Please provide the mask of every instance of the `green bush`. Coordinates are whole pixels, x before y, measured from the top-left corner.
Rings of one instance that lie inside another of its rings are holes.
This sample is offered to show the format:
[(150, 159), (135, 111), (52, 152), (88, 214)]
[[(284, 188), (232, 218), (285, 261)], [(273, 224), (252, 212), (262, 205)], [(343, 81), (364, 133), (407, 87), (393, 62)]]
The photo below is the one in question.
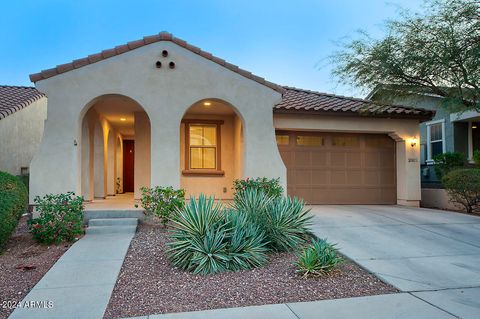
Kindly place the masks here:
[(480, 166), (480, 150), (475, 150), (473, 154), (473, 159), (475, 163), (476, 166)]
[(286, 251), (294, 249), (306, 239), (311, 221), (310, 210), (305, 209), (303, 201), (296, 198), (280, 197), (275, 197), (269, 196), (259, 189), (251, 188), (241, 192), (235, 197), (233, 205), (234, 210), (245, 213), (253, 223), (257, 224), (260, 229), (265, 233), (270, 248), (280, 251)]
[(327, 242), (326, 239), (318, 239), (316, 240), (312, 240), (312, 243), (303, 250), (298, 256), (298, 260), (294, 263), (297, 269), (296, 271), (305, 277), (314, 276), (321, 276), (333, 270), (340, 263), (344, 260), (339, 256), (335, 245)]
[(48, 194), (41, 198), (38, 195), (35, 199), (36, 208), (40, 214), (38, 218), (32, 219), (29, 223), (29, 227), (34, 239), (39, 242), (45, 244), (60, 243), (64, 241), (73, 241), (76, 236), (83, 233), (82, 224), (83, 226), (83, 197), (77, 196), (72, 192), (56, 195)]
[(451, 171), (463, 167), (465, 163), (463, 154), (455, 152), (446, 152), (448, 153), (437, 154), (433, 159), (435, 163), (434, 166), (435, 172), (438, 178), (441, 180), (443, 176), (447, 174)]
[(164, 227), (166, 227), (167, 223), (171, 220), (173, 214), (184, 205), (185, 190), (181, 189), (176, 190), (171, 187), (163, 187), (157, 186), (152, 188), (146, 187), (141, 188), (142, 193), (141, 202), (148, 215), (159, 217)]
[(220, 203), (215, 201), (212, 197), (207, 199), (203, 194), (197, 199), (191, 198), (189, 203), (173, 218), (173, 230), (171, 234), (171, 240), (167, 254), (170, 261), (175, 266), (188, 271), (192, 271), (196, 274), (209, 274), (231, 270), (248, 269), (262, 265), (267, 261), (266, 256), (267, 250), (264, 235), (256, 225), (249, 223), (248, 218), (245, 214), (232, 211), (224, 211)]
[(480, 211), (480, 169), (477, 168), (473, 169), (460, 169), (451, 171), (443, 177), (442, 182), (449, 195), (452, 202), (462, 205), (467, 213), (472, 213)]
[(16, 228), (16, 227), (21, 216), (25, 211), (28, 198), (27, 190), (24, 184), (16, 177), (4, 172), (0, 172), (0, 252), (4, 248), (7, 241)]
[(265, 177), (260, 177), (252, 179), (249, 178), (245, 179), (238, 179), (234, 181), (234, 190), (236, 195), (246, 190), (251, 189), (261, 190), (266, 193), (270, 197), (280, 197), (283, 193), (283, 189), (280, 184), (278, 179), (269, 179)]

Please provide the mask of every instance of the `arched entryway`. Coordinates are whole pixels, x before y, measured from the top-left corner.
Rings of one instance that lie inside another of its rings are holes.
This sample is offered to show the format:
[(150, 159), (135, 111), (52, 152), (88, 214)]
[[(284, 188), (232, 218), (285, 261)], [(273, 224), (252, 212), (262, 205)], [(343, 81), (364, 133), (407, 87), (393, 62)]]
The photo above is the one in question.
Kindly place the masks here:
[(225, 101), (213, 98), (200, 100), (192, 105), (184, 114), (180, 127), (180, 153), (181, 187), (186, 190), (186, 196), (197, 196), (201, 193), (213, 195), (220, 199), (229, 199), (233, 198), (232, 186), (235, 179), (243, 178), (244, 172), (244, 158), (243, 121), (241, 116), (233, 106)]
[[(149, 117), (140, 104), (128, 97), (116, 94), (109, 94), (98, 97), (86, 106), (82, 119), (81, 164), (82, 169), (81, 174), (82, 195), (87, 200), (101, 199), (121, 193), (128, 192), (136, 198), (140, 198), (140, 186), (150, 186), (150, 133), (151, 129)], [(125, 180), (126, 175), (132, 178)], [(128, 150), (124, 147), (129, 144)]]

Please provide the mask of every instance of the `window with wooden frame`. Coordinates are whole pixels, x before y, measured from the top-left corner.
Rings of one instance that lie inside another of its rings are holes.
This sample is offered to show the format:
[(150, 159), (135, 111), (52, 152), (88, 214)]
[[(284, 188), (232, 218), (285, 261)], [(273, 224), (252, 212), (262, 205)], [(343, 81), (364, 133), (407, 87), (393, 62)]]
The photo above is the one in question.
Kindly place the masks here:
[(184, 175), (194, 175), (198, 174), (209, 175), (223, 175), (224, 173), (221, 169), (221, 126), (224, 121), (210, 120), (184, 120), (185, 128), (185, 168), (183, 172)]

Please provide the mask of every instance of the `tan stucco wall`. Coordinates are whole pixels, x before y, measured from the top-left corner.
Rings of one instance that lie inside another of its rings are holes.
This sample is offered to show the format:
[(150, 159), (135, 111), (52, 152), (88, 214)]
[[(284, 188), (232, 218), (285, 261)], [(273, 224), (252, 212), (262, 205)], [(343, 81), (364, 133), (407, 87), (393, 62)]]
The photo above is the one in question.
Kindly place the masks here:
[(30, 163), (34, 155), (39, 148), (44, 129), (44, 123), (47, 113), (47, 98), (43, 97), (24, 108), (0, 120), (0, 171), (4, 171), (14, 175), (19, 175), (21, 172), (21, 167), (30, 167)]
[(421, 193), (422, 191), (422, 196), (421, 205), (422, 207), (431, 208), (437, 208), (449, 210), (463, 210), (463, 207), (455, 203), (451, 202), (448, 193), (443, 189), (436, 189), (422, 188)]
[[(221, 168), (224, 172), (224, 176), (211, 176), (207, 177), (203, 176), (181, 176), (181, 187), (186, 190), (186, 198), (193, 196), (197, 197), (201, 193), (210, 195), (214, 195), (218, 199), (232, 199), (233, 195), (232, 188), (233, 184), (233, 180), (241, 177), (238, 173), (236, 167), (241, 165), (241, 159), (235, 156), (238, 152), (238, 146), (235, 140), (235, 130), (236, 116), (206, 116), (196, 115), (188, 116), (187, 114), (186, 119), (199, 119), (222, 120), (225, 122), (221, 125)], [(185, 125), (181, 123), (180, 130), (180, 139), (181, 143), (180, 152), (181, 170), (185, 169)]]
[[(186, 110), (197, 101), (210, 98), (221, 99), (234, 106), (237, 112), (243, 119), (244, 160), (243, 172), (244, 176), (280, 177), (284, 186), (286, 182), (286, 170), (276, 146), (274, 133), (272, 111), (274, 104), (281, 100), (281, 94), (269, 88), (242, 76), (170, 42), (158, 42), (36, 83), (37, 88), (48, 95), (49, 99), (48, 115), (45, 127), (45, 132), (40, 149), (31, 164), (30, 201), (38, 194), (65, 192), (71, 190), (79, 192), (81, 188), (81, 142), (75, 147), (74, 140), (81, 140), (81, 120), (90, 103), (96, 98), (105, 94), (119, 94), (132, 98), (142, 106), (150, 118), (151, 126), (151, 185), (158, 185), (180, 187), (180, 134), (178, 133), (180, 122)], [(166, 67), (169, 61), (174, 61), (177, 67), (173, 70)], [(165, 66), (158, 70), (154, 64), (159, 59)], [(162, 58), (161, 53), (164, 49), (170, 51), (167, 58)]]
[(418, 206), (421, 198), (420, 183), (420, 158), (419, 140), (415, 146), (411, 147), (411, 139), (415, 137), (419, 139), (419, 120), (376, 118), (360, 117), (308, 115), (274, 114), (274, 121), (275, 128), (280, 130), (306, 130), (336, 132), (380, 133), (389, 134), (396, 142), (397, 196), (397, 203), (401, 205)]

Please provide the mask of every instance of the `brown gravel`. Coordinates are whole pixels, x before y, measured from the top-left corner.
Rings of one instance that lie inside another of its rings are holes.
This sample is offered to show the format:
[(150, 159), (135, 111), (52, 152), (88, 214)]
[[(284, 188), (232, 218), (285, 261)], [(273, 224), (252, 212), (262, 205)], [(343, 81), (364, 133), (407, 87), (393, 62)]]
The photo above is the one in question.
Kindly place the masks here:
[(6, 302), (16, 303), (22, 300), (26, 295), (71, 245), (46, 246), (38, 244), (33, 240), (32, 236), (28, 233), (27, 218), (23, 217), (20, 221), (16, 231), (7, 244), (5, 251), (0, 256), (0, 318), (7, 318), (14, 309), (8, 309)]
[(138, 229), (129, 249), (107, 309), (104, 318), (109, 319), (172, 312), (180, 312), (279, 303), (309, 301), (391, 293), (398, 291), (348, 260), (335, 273), (323, 278), (305, 279), (295, 273), (295, 269), (292, 265), (295, 256), (285, 253), (273, 254), (266, 266), (248, 271), (230, 272), (207, 276), (196, 275), (173, 268), (165, 257), (166, 232), (160, 226), (143, 224)]

